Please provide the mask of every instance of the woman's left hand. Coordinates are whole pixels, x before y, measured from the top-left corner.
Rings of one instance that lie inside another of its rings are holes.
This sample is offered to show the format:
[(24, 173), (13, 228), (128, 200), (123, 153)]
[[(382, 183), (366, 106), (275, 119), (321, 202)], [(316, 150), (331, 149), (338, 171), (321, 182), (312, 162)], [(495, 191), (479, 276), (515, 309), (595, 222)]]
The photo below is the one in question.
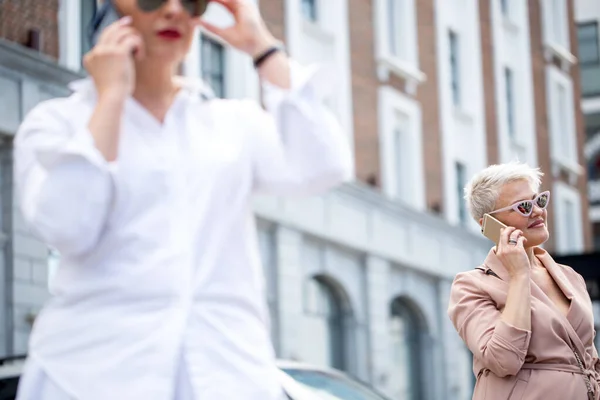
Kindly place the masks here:
[(257, 4), (250, 0), (211, 0), (211, 2), (217, 3), (223, 6), (231, 13), (235, 20), (235, 24), (227, 28), (219, 28), (199, 18), (199, 25), (203, 27), (208, 31), (220, 37), (233, 47), (248, 54), (254, 58), (270, 47), (278, 43), (278, 42), (270, 32), (260, 14)]

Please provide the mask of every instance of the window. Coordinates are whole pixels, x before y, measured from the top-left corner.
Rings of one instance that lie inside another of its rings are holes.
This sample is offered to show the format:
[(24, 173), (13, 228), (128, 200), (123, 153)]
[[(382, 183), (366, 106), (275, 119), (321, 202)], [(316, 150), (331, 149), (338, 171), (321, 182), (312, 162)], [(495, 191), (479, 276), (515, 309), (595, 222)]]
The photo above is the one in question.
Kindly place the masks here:
[(214, 40), (203, 35), (201, 38), (201, 73), (202, 79), (206, 81), (211, 87), (215, 95), (222, 98), (225, 97), (225, 51), (223, 46)]
[(464, 226), (468, 222), (468, 218), (465, 200), (464, 199), (464, 188), (466, 185), (466, 169), (465, 165), (457, 161), (455, 165), (457, 188), (457, 194), (458, 212), (459, 220), (460, 224)]
[(580, 65), (596, 65), (600, 63), (599, 35), (597, 22), (581, 24), (578, 27), (578, 34), (579, 56)]
[(346, 350), (348, 343), (348, 334), (346, 328), (345, 314), (343, 304), (343, 298), (333, 285), (326, 279), (320, 276), (311, 279), (308, 283), (306, 293), (307, 312), (311, 316), (316, 319), (314, 327), (316, 333), (320, 333), (324, 341), (322, 349), (324, 350), (321, 355), (325, 357), (325, 362), (330, 366), (334, 368), (347, 371), (349, 367), (347, 360)]
[(510, 12), (509, 4), (509, 0), (502, 0), (500, 1), (501, 9), (503, 15), (508, 16)]
[[(562, 182), (556, 182), (554, 185), (554, 212), (557, 223), (556, 228), (556, 252), (562, 254), (575, 254), (583, 251), (583, 228), (581, 204), (580, 194), (578, 190)], [(550, 207), (552, 208), (552, 202)]]
[(81, 0), (80, 18), (81, 40), (81, 54), (82, 56), (89, 52), (92, 47), (88, 35), (88, 29), (91, 22), (98, 8), (97, 1), (93, 0)]
[(402, 59), (406, 59), (406, 49), (404, 45), (405, 41), (405, 35), (403, 31), (404, 26), (403, 19), (405, 12), (402, 8), (403, 6), (404, 0), (387, 0), (387, 13), (388, 19), (387, 28), (387, 32), (389, 47), (389, 53), (394, 56)]
[(390, 198), (398, 199), (408, 206), (424, 210), (426, 206), (424, 182), (422, 131), (422, 122), (420, 104), (414, 100), (403, 95), (395, 89), (388, 86), (379, 88), (379, 102), (381, 110), (379, 117), (379, 131), (381, 159), (382, 183), (384, 194)]
[(595, 113), (585, 114), (584, 116), (586, 135), (586, 140), (590, 139), (597, 134), (600, 134), (600, 111)]
[(581, 24), (578, 27), (578, 33), (579, 55), (581, 74), (581, 78), (582, 96), (587, 97), (596, 96), (600, 95), (600, 50), (598, 24), (597, 22)]
[(51, 292), (53, 279), (57, 272), (60, 264), (60, 258), (61, 260), (60, 254), (57, 250), (53, 248), (49, 248), (48, 253), (48, 287)]
[(558, 135), (561, 139), (560, 144), (562, 149), (564, 149), (569, 152), (572, 141), (569, 137), (569, 132), (567, 120), (566, 111), (568, 106), (566, 88), (562, 85), (558, 83), (556, 84), (557, 102), (557, 109), (558, 113), (557, 118), (558, 124), (557, 122)]
[(569, 40), (567, 0), (545, 0), (541, 2), (543, 8), (544, 22), (544, 38), (545, 44), (564, 47), (563, 48), (567, 50), (570, 50)]
[(450, 59), (451, 88), (452, 92), (452, 97), (454, 105), (458, 106), (461, 102), (460, 83), (460, 66), (459, 62), (460, 58), (458, 37), (457, 34), (450, 30), (449, 35)]
[(551, 153), (553, 161), (568, 169), (572, 169), (578, 163), (578, 159), (576, 146), (575, 111), (573, 93), (573, 84), (569, 76), (553, 65), (547, 66), (547, 93), (549, 126), (551, 146)]
[(409, 172), (406, 167), (406, 162), (408, 155), (409, 149), (407, 137), (408, 133), (407, 130), (409, 123), (408, 116), (398, 111), (397, 110), (395, 117), (395, 125), (393, 131), (394, 170), (394, 179), (395, 185), (394, 194), (396, 198), (406, 201), (409, 197), (408, 194), (409, 186), (407, 181), (410, 177)]
[(405, 300), (398, 298), (391, 302), (390, 310), (389, 331), (391, 344), (390, 355), (393, 367), (391, 369), (393, 376), (389, 378), (391, 398), (411, 400), (419, 400), (426, 397), (423, 388), (423, 370), (428, 363), (424, 361), (424, 330), (417, 315)]
[(307, 20), (315, 22), (318, 18), (317, 5), (317, 0), (302, 0), (302, 11), (303, 15)]
[(507, 121), (507, 127), (508, 133), (510, 137), (515, 137), (515, 121), (514, 92), (514, 82), (513, 73), (511, 69), (507, 67), (504, 72), (505, 72), (506, 99)]
[(568, 199), (563, 200), (564, 204), (565, 222), (565, 228), (566, 232), (565, 237), (568, 240), (565, 244), (568, 249), (575, 249), (577, 246), (577, 240), (576, 242), (577, 234), (577, 228), (575, 222), (575, 206), (572, 200)]
[(268, 227), (260, 227), (258, 230), (258, 238), (261, 260), (265, 277), (266, 287), (266, 294), (269, 311), (271, 336), (276, 352), (278, 352), (279, 348), (278, 312), (277, 301), (278, 294), (277, 283), (277, 272), (276, 245), (274, 231)]

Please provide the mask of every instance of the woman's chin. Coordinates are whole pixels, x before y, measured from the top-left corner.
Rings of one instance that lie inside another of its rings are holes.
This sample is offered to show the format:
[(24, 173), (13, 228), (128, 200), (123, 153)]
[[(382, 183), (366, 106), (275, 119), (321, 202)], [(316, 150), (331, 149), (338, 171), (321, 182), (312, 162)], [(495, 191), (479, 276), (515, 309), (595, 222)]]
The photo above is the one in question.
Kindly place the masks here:
[(527, 240), (525, 247), (534, 247), (539, 246), (545, 243), (549, 238), (549, 232), (545, 227), (541, 229), (540, 228), (529, 230), (525, 236)]

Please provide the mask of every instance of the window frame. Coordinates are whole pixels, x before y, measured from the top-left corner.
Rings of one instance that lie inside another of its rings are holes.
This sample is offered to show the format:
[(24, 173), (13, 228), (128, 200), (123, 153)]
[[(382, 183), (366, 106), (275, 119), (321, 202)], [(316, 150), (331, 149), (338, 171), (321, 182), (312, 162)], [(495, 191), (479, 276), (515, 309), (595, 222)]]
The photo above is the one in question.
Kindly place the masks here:
[(407, 81), (407, 92), (412, 93), (418, 85), (426, 80), (426, 74), (419, 69), (419, 53), (417, 26), (416, 0), (395, 0), (401, 3), (399, 8), (405, 12), (399, 16), (403, 20), (394, 25), (403, 33), (397, 36), (400, 42), (398, 48), (402, 49), (400, 56), (394, 54), (391, 48), (390, 34), (392, 30), (390, 26), (391, 20), (388, 9), (389, 0), (374, 0), (373, 22), (375, 38), (375, 58), (378, 64), (378, 77), (380, 81), (387, 81), (391, 72)]
[[(540, 2), (542, 7), (543, 21), (543, 30), (544, 44), (554, 47), (558, 46), (570, 52), (570, 31), (569, 33), (568, 5), (566, 0), (545, 0)], [(558, 21), (560, 30), (557, 30), (556, 25)]]
[[(547, 109), (549, 133), (551, 146), (551, 156), (554, 162), (560, 164), (570, 170), (578, 170), (577, 134), (575, 117), (573, 83), (570, 77), (553, 65), (546, 66), (546, 75)], [(564, 89), (566, 107), (561, 110), (557, 87)], [(563, 135), (567, 129), (570, 135)], [(566, 148), (563, 139), (568, 140)], [(565, 118), (562, 123), (557, 118)]]
[[(554, 209), (554, 217), (556, 222), (554, 236), (556, 237), (555, 244), (557, 254), (574, 254), (579, 253), (584, 250), (583, 220), (581, 200), (581, 195), (577, 189), (560, 181), (555, 181), (553, 191), (553, 200), (551, 205)], [(564, 201), (570, 201), (573, 205), (573, 212), (572, 221), (565, 223), (566, 219), (572, 217), (565, 214), (567, 210), (564, 209)], [(574, 232), (568, 232), (566, 229), (570, 223), (574, 223)], [(567, 236), (571, 237), (575, 242), (573, 246), (569, 246), (569, 240)]]
[(408, 183), (405, 188), (407, 196), (401, 196), (402, 201), (408, 205), (419, 210), (425, 210), (424, 178), (422, 150), (423, 146), (421, 104), (389, 86), (382, 86), (379, 90), (379, 125), (381, 176), (383, 192), (390, 198), (398, 198), (396, 185), (399, 180), (396, 176), (396, 159), (394, 141), (395, 130), (398, 112), (407, 116), (407, 123), (406, 136), (403, 138), (407, 149), (403, 160), (408, 176), (404, 181)]

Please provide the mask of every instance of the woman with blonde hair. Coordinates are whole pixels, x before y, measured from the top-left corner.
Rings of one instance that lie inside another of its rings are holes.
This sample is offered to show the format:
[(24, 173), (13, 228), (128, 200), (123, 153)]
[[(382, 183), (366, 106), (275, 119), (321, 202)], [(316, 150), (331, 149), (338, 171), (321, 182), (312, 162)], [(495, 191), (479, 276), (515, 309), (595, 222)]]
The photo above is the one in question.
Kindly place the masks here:
[(542, 172), (521, 162), (490, 166), (474, 176), (465, 189), (465, 195), (472, 217), (481, 225), (487, 213), (507, 226), (501, 232), (499, 241), (479, 267), (457, 275), (452, 286), (448, 313), (458, 333), (473, 354), (473, 371), (477, 378), (473, 400), (542, 399), (596, 400), (600, 398), (598, 379), (598, 355), (593, 341), (595, 335), (591, 302), (583, 278), (570, 267), (557, 264), (541, 246), (549, 239), (547, 207), (550, 199), (550, 191), (539, 192)]
[[(26, 369), (20, 381), (18, 400), (277, 400), (283, 398), (270, 338), (264, 279), (260, 262), (251, 200), (253, 194), (306, 195), (322, 193), (352, 176), (352, 159), (346, 138), (336, 120), (321, 101), (332, 78), (319, 69), (302, 67), (291, 61), (265, 25), (254, 0), (212, 0), (231, 12), (236, 23), (228, 28), (213, 27), (200, 19), (208, 0), (105, 0), (93, 27), (105, 26), (84, 62), (90, 77), (74, 84), (72, 96), (41, 103), (27, 115), (15, 139), (15, 180), (24, 220), (43, 241), (61, 252), (62, 262), (51, 285), (53, 295), (34, 323)], [(197, 26), (202, 26), (252, 58), (263, 85), (266, 112), (255, 101), (213, 99), (203, 85), (175, 78), (175, 73), (189, 50)], [(109, 24), (104, 18), (114, 14), (121, 18)]]

